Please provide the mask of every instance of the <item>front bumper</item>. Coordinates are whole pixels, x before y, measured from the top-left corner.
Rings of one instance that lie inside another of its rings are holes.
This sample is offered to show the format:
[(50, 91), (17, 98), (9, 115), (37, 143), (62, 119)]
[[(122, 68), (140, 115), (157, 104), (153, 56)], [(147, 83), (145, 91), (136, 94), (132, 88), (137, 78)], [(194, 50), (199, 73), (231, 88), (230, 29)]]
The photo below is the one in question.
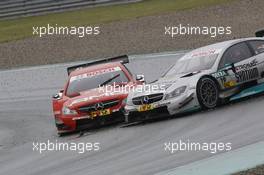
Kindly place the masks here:
[(124, 116), (122, 112), (115, 112), (113, 113), (105, 116), (97, 117), (93, 119), (89, 118), (84, 118), (75, 120), (76, 122), (76, 130), (91, 129), (99, 127), (104, 125), (116, 123), (124, 121)]
[(164, 107), (159, 107), (149, 111), (141, 112), (136, 111), (130, 112), (128, 118), (129, 116), (129, 118), (128, 122), (143, 121), (152, 119), (156, 119), (166, 117), (170, 116), (169, 115), (169, 113), (166, 106), (162, 106)]
[[(167, 99), (169, 100), (164, 100), (164, 98), (162, 99), (163, 100), (150, 104), (154, 106), (154, 108), (153, 110), (158, 111), (163, 111), (164, 115), (159, 112), (158, 115), (160, 116), (173, 115), (186, 112), (190, 109), (194, 109), (199, 108), (199, 103), (196, 96), (196, 90), (194, 89), (190, 90), (189, 90), (180, 96), (175, 98)], [(157, 115), (154, 111), (153, 114), (152, 113), (152, 109), (151, 111), (143, 112), (139, 112), (139, 105), (126, 105), (125, 108), (125, 110), (130, 117), (131, 115), (133, 116), (128, 118), (134, 118), (132, 117), (136, 115), (143, 116), (147, 114), (148, 116), (151, 115), (152, 115), (152, 119), (157, 117), (154, 115)]]
[(93, 129), (101, 126), (115, 123), (124, 121), (124, 113), (120, 110), (121, 111), (114, 112), (108, 115), (95, 117), (96, 118), (91, 118), (88, 116), (81, 116), (71, 115), (55, 117), (55, 123), (59, 134), (60, 133), (65, 133), (69, 132), (78, 131), (86, 129)]

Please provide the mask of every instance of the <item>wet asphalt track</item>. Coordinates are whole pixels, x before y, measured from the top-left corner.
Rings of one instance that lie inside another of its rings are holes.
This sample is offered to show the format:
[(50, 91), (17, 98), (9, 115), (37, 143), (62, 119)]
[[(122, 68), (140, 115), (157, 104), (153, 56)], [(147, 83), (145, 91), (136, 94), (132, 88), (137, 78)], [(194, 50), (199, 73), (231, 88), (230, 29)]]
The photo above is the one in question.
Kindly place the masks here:
[[(264, 136), (263, 132), (264, 128), (264, 96), (261, 96), (237, 103), (219, 108), (213, 111), (201, 112), (183, 117), (124, 128), (117, 126), (104, 127), (104, 128), (89, 132), (78, 139), (78, 134), (73, 134), (59, 139), (56, 135), (52, 116), (50, 96), (63, 86), (66, 79), (66, 74), (65, 65), (42, 66), (41, 67), (4, 71), (0, 72), (0, 174), (11, 175), (24, 174), (53, 175), (51, 174), (62, 175), (70, 174), (81, 175), (85, 174), (98, 175), (121, 174), (119, 175), (153, 174), (214, 155), (208, 152), (177, 152), (173, 154), (164, 151), (164, 142), (177, 142), (181, 139), (196, 142), (231, 142), (233, 149), (264, 140)], [(48, 142), (47, 140), (53, 141), (58, 140), (61, 142), (100, 142), (101, 151), (95, 152), (88, 152), (84, 154), (79, 154), (75, 152), (46, 152), (41, 154), (32, 151), (32, 141)], [(170, 55), (157, 58), (149, 55), (146, 60), (139, 57), (131, 59), (130, 69), (135, 73), (145, 73), (147, 81), (152, 81), (160, 75), (180, 56)]]

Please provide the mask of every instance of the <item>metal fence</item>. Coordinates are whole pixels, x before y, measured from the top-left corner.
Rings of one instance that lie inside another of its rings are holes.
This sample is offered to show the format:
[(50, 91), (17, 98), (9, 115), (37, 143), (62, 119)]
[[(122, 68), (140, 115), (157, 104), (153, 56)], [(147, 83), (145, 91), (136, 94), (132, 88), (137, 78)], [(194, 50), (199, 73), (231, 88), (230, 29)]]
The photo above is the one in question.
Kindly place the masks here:
[(139, 0), (0, 0), (0, 19), (13, 18), (21, 17), (38, 15), (43, 14), (55, 12), (59, 12), (67, 10), (85, 7), (111, 4), (135, 2)]

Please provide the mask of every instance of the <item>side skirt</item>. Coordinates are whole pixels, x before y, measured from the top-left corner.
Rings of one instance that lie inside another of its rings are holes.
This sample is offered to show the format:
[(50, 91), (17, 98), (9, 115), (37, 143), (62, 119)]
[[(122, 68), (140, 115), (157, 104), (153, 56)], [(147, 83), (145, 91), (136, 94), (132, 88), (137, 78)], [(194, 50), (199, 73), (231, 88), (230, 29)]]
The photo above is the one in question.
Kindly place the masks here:
[(238, 94), (232, 97), (231, 97), (230, 101), (238, 100), (239, 99), (253, 95), (258, 94), (264, 92), (264, 83), (260, 84), (259, 84), (255, 86), (248, 88), (242, 91)]

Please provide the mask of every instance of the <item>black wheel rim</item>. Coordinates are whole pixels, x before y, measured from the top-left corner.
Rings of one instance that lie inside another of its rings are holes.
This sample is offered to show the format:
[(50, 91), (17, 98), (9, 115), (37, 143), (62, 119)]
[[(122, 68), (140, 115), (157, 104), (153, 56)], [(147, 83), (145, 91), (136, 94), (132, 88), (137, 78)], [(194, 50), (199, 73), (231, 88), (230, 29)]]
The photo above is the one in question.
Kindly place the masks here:
[(204, 105), (207, 107), (212, 108), (210, 107), (215, 107), (217, 103), (218, 98), (216, 97), (218, 96), (217, 89), (214, 83), (210, 81), (206, 80), (207, 81), (203, 81), (201, 85), (200, 90), (201, 99)]

